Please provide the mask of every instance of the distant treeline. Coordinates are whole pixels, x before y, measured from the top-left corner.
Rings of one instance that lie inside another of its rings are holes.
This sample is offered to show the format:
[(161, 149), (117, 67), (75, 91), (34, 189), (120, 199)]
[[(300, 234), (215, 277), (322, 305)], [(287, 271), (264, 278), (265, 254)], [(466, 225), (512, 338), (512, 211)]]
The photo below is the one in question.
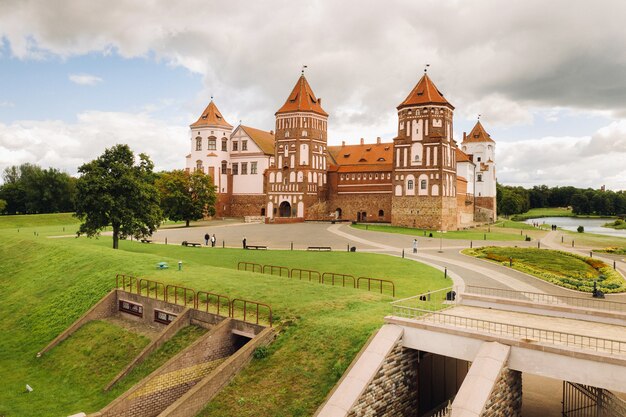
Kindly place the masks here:
[(25, 214), (67, 212), (74, 212), (74, 201), (76, 193), (76, 179), (54, 168), (43, 169), (36, 165), (27, 163), (17, 166), (12, 166), (4, 170), (3, 177), (4, 182), (0, 187), (0, 213), (13, 214)]
[(535, 186), (530, 189), (497, 184), (497, 206), (499, 214), (510, 215), (524, 213), (533, 208), (564, 207), (571, 207), (574, 214), (587, 215), (591, 214), (608, 216), (612, 216), (626, 213), (626, 192), (622, 191), (615, 192), (611, 191), (595, 190), (590, 188), (584, 189), (568, 186), (561, 187)]

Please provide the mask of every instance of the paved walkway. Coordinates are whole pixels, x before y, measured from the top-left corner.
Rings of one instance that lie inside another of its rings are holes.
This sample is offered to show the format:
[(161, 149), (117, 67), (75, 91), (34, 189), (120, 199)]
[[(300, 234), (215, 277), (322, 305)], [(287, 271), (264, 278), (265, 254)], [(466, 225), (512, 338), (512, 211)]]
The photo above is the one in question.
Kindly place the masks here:
[[(160, 243), (179, 244), (184, 240), (203, 243), (204, 233), (215, 234), (218, 247), (241, 247), (244, 236), (248, 245), (264, 245), (271, 249), (284, 249), (305, 250), (309, 246), (330, 246), (334, 251), (345, 250), (354, 245), (358, 251), (378, 253), (394, 256), (402, 256), (403, 250), (405, 258), (415, 260), (442, 269), (446, 268), (456, 285), (470, 285), (574, 296), (586, 296), (578, 292), (559, 287), (507, 267), (461, 254), (461, 250), (469, 247), (490, 245), (501, 246), (536, 247), (536, 242), (515, 241), (511, 242), (456, 240), (412, 236), (363, 230), (352, 228), (347, 224), (312, 223), (278, 224), (241, 223), (230, 221), (214, 221), (205, 226), (182, 228), (163, 228), (154, 234), (153, 240)], [(541, 247), (564, 250), (588, 256), (588, 249), (568, 248), (560, 245), (560, 232), (550, 232), (541, 241)], [(607, 295), (612, 301), (626, 302), (626, 294)], [(412, 252), (412, 242), (415, 237), (418, 241), (418, 252), (415, 256)], [(618, 271), (626, 272), (626, 263), (617, 260)], [(612, 264), (613, 259), (597, 257)]]

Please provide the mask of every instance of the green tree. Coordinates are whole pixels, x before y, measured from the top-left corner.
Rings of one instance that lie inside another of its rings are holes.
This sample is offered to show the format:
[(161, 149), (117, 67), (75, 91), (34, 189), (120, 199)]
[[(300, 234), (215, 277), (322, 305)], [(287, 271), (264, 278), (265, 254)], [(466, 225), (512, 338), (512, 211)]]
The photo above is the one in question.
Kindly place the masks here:
[(0, 200), (0, 213), (3, 213), (7, 205), (7, 202), (5, 200), (1, 199)]
[(76, 184), (77, 188), (76, 216), (82, 221), (78, 233), (93, 237), (110, 224), (113, 230), (113, 248), (117, 250), (119, 239), (129, 236), (139, 238), (151, 235), (157, 228), (162, 218), (157, 191), (154, 182), (153, 164), (147, 155), (139, 154), (139, 163), (135, 165), (135, 157), (128, 145), (117, 145), (108, 149), (98, 158), (81, 166), (78, 170), (81, 175)]
[(572, 196), (571, 201), (572, 210), (574, 214), (589, 214), (591, 211), (590, 203), (586, 195), (581, 192), (578, 192)]
[(165, 217), (175, 221), (185, 221), (187, 228), (191, 220), (197, 220), (201, 219), (206, 215), (214, 215), (216, 198), (215, 189), (211, 177), (200, 171), (196, 171), (191, 174), (182, 170), (173, 170), (175, 171), (161, 173), (156, 183), (161, 199), (161, 207)]

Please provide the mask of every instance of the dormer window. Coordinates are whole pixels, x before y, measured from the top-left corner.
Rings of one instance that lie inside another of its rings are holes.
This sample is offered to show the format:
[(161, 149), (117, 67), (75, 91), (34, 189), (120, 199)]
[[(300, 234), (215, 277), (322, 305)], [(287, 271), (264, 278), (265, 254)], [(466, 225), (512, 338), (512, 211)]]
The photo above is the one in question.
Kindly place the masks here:
[(364, 158), (360, 158), (359, 161), (360, 162), (366, 162), (368, 161)]
[(370, 147), (371, 148), (367, 148), (366, 151), (369, 151), (367, 152), (371, 151), (372, 148)]
[(344, 155), (343, 154), (344, 158), (348, 158), (350, 155), (350, 153), (345, 154)]
[(386, 161), (385, 160), (385, 158), (381, 157), (377, 159), (377, 161), (382, 162)]

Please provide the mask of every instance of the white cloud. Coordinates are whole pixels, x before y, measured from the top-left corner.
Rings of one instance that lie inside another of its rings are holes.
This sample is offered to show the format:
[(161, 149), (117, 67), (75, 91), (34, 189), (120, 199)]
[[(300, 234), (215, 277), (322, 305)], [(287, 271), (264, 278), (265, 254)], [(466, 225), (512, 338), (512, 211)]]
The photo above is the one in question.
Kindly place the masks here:
[(86, 74), (70, 74), (68, 77), (70, 81), (71, 81), (79, 85), (94, 85), (99, 83), (103, 81), (100, 77), (94, 75)]
[(626, 190), (626, 120), (620, 120), (600, 129), (593, 136), (571, 137), (550, 137), (497, 143), (497, 153), (496, 160), (498, 181), (504, 184), (528, 186), (543, 184), (552, 186), (561, 185), (568, 185), (597, 188), (604, 185), (613, 190)]
[(4, 108), (14, 107), (15, 105), (13, 102), (4, 100), (5, 101), (0, 101), (0, 107), (6, 107)]
[(17, 121), (8, 125), (0, 124), (0, 171), (9, 166), (27, 162), (37, 164), (43, 167), (52, 167), (63, 170), (71, 174), (76, 174), (78, 166), (97, 157), (107, 148), (119, 143), (128, 143), (135, 153), (143, 152), (149, 155), (155, 164), (157, 170), (179, 169), (184, 167), (184, 157), (189, 149), (187, 128), (168, 125), (146, 113), (126, 113), (87, 111), (78, 115), (75, 124), (54, 120), (35, 121), (29, 120)]

